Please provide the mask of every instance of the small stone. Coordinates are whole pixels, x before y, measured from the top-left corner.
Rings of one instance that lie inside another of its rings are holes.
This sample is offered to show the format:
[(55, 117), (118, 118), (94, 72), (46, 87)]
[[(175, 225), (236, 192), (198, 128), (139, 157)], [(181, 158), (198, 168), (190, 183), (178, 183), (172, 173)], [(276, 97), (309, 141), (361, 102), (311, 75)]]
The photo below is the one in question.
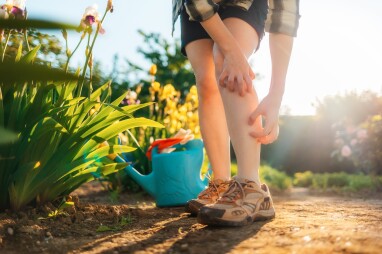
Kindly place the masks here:
[(305, 242), (310, 242), (312, 240), (310, 236), (308, 235), (306, 236), (304, 236), (303, 239)]
[(28, 219), (26, 224), (30, 226), (37, 224), (32, 220), (29, 219), (29, 221)]
[(36, 241), (36, 245), (40, 245), (42, 243), (40, 241)]
[(188, 244), (186, 243), (183, 244), (179, 247), (183, 250), (186, 250), (188, 248)]
[(10, 227), (7, 228), (7, 233), (12, 236), (14, 235), (14, 229)]
[(48, 231), (45, 233), (45, 236), (48, 238), (53, 238), (52, 234)]
[(75, 216), (75, 221), (78, 222), (82, 222), (84, 219), (84, 215), (80, 212), (76, 212), (74, 216)]

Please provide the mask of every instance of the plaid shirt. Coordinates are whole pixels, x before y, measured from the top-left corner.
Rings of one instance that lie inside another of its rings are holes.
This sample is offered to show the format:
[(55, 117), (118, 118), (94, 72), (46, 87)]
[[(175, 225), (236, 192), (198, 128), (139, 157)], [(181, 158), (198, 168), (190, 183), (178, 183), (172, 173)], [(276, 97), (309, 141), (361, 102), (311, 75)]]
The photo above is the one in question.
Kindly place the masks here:
[[(299, 24), (299, 20), (300, 16), (299, 11), (299, 0), (269, 0), (269, 7), (267, 19), (265, 25), (265, 31), (272, 33), (280, 33), (295, 37), (296, 37)], [(173, 0), (173, 26), (172, 31), (174, 31), (174, 25), (183, 7), (185, 7), (190, 16), (190, 20), (192, 20), (200, 22), (208, 19), (214, 15), (218, 11), (219, 5), (214, 2), (221, 2), (218, 0)], [(255, 0), (222, 0), (222, 4), (239, 6), (247, 11)]]

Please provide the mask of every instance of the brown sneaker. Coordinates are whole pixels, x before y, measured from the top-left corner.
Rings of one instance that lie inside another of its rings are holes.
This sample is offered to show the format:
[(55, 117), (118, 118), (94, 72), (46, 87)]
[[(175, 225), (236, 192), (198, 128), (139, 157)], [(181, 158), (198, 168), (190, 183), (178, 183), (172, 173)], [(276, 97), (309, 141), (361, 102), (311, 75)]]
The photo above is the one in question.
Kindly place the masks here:
[(187, 203), (185, 206), (185, 211), (189, 213), (191, 213), (191, 215), (197, 215), (201, 207), (202, 207), (207, 204), (212, 204), (216, 202), (228, 188), (230, 181), (225, 181), (218, 179), (209, 182), (209, 186), (199, 194), (197, 198), (189, 201)]
[(242, 183), (236, 180), (231, 180), (229, 188), (216, 203), (203, 206), (200, 210), (197, 218), (199, 223), (208, 225), (221, 226), (243, 226), (251, 223), (257, 220), (267, 220), (275, 217), (275, 212), (270, 194), (268, 188), (265, 184), (262, 184), (260, 188), (256, 182), (246, 180)]

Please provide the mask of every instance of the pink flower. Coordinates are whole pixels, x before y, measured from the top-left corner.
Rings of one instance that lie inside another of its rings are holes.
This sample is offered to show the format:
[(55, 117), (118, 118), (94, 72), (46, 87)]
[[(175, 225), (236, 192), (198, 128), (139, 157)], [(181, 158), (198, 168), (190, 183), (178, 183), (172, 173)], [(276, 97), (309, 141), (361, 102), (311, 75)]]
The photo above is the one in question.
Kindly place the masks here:
[(359, 129), (361, 130), (358, 130), (356, 134), (358, 139), (362, 140), (366, 139), (368, 135), (367, 134), (367, 130), (363, 129)]
[(90, 28), (94, 25), (92, 24), (97, 24), (99, 27), (99, 32), (102, 34), (106, 31), (102, 28), (101, 23), (99, 19), (98, 7), (97, 5), (93, 5), (86, 8), (82, 18), (81, 21), (80, 26), (81, 30), (91, 29)]
[(344, 157), (348, 157), (352, 154), (352, 150), (351, 149), (348, 145), (344, 145), (341, 150), (341, 155)]
[(5, 4), (1, 6), (1, 9), (6, 12), (6, 14), (4, 13), (0, 14), (1, 17), (0, 18), (7, 19), (9, 16), (14, 17), (17, 19), (25, 19), (26, 15), (25, 0), (7, 0)]

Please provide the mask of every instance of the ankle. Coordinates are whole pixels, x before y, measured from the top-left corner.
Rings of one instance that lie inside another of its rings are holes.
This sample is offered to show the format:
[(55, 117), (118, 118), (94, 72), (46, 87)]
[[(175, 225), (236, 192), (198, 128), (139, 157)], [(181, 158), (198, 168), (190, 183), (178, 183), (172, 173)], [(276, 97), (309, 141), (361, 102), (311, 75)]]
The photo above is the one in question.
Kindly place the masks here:
[(254, 182), (259, 186), (261, 186), (261, 182), (258, 176), (256, 177), (247, 176), (243, 176), (238, 174), (235, 178), (238, 182), (243, 183), (250, 181), (248, 182)]

